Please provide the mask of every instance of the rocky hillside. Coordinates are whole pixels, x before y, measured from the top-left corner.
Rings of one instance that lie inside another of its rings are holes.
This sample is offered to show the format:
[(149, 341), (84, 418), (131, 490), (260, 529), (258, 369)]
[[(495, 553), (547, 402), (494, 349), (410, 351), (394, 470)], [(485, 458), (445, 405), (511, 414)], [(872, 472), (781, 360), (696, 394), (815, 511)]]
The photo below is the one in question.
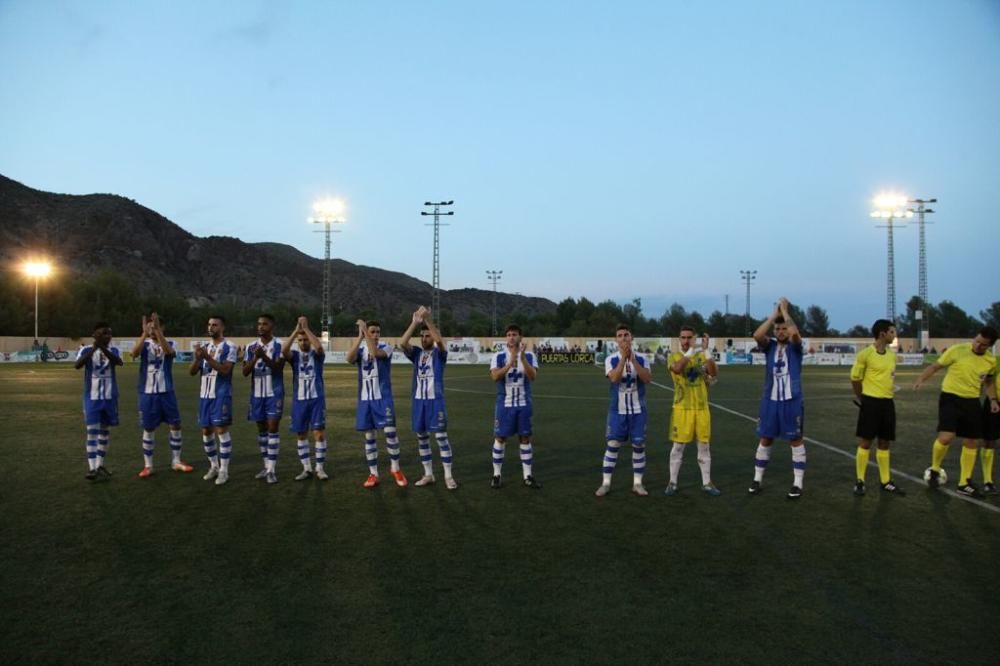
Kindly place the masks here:
[[(276, 303), (297, 303), (307, 306), (320, 306), (323, 262), (281, 243), (246, 243), (234, 237), (196, 237), (161, 215), (128, 198), (112, 194), (68, 195), (38, 191), (0, 175), (0, 257), (7, 266), (22, 259), (28, 253), (40, 251), (57, 258), (71, 273), (82, 274), (109, 268), (128, 277), (145, 293), (163, 289), (187, 298), (192, 304), (226, 303), (264, 307)], [(336, 259), (331, 262), (331, 306), (353, 312), (370, 308), (381, 314), (408, 312), (430, 300), (431, 285), (407, 275)], [(491, 313), (493, 291), (477, 289), (442, 291), (442, 306), (451, 310), (457, 320), (464, 321), (472, 312)], [(502, 293), (498, 297), (499, 311), (519, 310), (530, 315), (555, 312), (555, 304), (549, 300)]]

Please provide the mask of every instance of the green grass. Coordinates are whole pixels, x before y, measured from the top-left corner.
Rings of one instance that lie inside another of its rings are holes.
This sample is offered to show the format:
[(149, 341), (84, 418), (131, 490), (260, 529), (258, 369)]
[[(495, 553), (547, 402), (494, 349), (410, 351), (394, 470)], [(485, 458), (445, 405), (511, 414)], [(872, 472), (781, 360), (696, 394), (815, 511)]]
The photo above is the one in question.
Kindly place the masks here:
[[(902, 479), (908, 497), (853, 496), (854, 460), (811, 444), (804, 496), (798, 503), (783, 498), (792, 478), (788, 446), (776, 447), (761, 497), (746, 496), (756, 442), (751, 421), (713, 409), (713, 463), (721, 498), (702, 497), (694, 451), (688, 451), (681, 473), (681, 496), (666, 499), (668, 390), (650, 386), (649, 498), (632, 497), (629, 453), (622, 454), (612, 494), (598, 501), (607, 387), (599, 368), (543, 367), (535, 388), (535, 473), (545, 487), (539, 492), (519, 487), (516, 445), (507, 452), (506, 489), (489, 489), (493, 389), (484, 367), (451, 367), (448, 372), (450, 431), (461, 488), (360, 488), (366, 474), (360, 436), (352, 431), (355, 379), (346, 366), (327, 371), (331, 482), (294, 483), (298, 465), (285, 420), (277, 486), (252, 479), (260, 465), (252, 424), (236, 420), (231, 481), (222, 488), (200, 480), (206, 466), (195, 424), (196, 380), (179, 375), (179, 398), (185, 419), (185, 458), (197, 466), (192, 476), (169, 472), (166, 430), (158, 432), (156, 475), (140, 481), (141, 453), (135, 418), (134, 365), (120, 374), (122, 426), (113, 430), (108, 465), (116, 473), (109, 482), (86, 482), (79, 377), (68, 365), (0, 365), (0, 397), (5, 425), (0, 492), (0, 624), (0, 663), (53, 662), (436, 662), (440, 663), (549, 662), (876, 663), (995, 663), (997, 642), (988, 624), (997, 612), (1000, 513)], [(854, 409), (845, 367), (806, 369), (807, 435), (853, 454)], [(936, 391), (930, 387), (917, 395), (905, 387), (898, 396), (899, 440), (893, 450), (893, 468), (917, 477), (928, 464), (936, 414)], [(739, 413), (755, 414), (763, 369), (724, 368), (712, 400)], [(404, 470), (413, 478), (420, 474), (414, 439), (409, 431), (408, 371), (395, 369)], [(236, 380), (236, 413), (245, 411), (247, 382)], [(908, 388), (917, 370), (901, 369), (897, 382)], [(957, 479), (957, 451), (951, 452), (945, 468)], [(657, 365), (654, 381), (665, 382), (666, 372)], [(389, 464), (380, 438), (380, 465)]]

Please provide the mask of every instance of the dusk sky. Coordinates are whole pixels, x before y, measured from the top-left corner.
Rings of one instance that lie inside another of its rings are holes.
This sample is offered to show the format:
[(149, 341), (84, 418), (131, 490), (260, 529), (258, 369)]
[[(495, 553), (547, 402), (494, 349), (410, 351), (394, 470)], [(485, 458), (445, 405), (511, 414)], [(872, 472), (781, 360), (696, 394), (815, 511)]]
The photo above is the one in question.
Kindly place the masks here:
[[(455, 199), (455, 215), (441, 231), (442, 288), (490, 287), (485, 270), (503, 270), (500, 290), (561, 300), (567, 296), (624, 302), (641, 296), (646, 316), (659, 316), (674, 300), (707, 316), (714, 309), (743, 312), (745, 293), (739, 269), (758, 270), (751, 296), (751, 313), (763, 317), (781, 294), (802, 306), (821, 304), (839, 329), (869, 323), (885, 313), (886, 234), (869, 216), (872, 197), (883, 189), (939, 200), (928, 231), (929, 297), (933, 303), (949, 298), (974, 315), (1000, 297), (1000, 4), (997, 0), (785, 2), (104, 2), (0, 1), (0, 173), (37, 189), (78, 194), (109, 192), (133, 198), (195, 234), (287, 243), (322, 257), (322, 239), (306, 222), (313, 200), (328, 194), (346, 199), (348, 220), (334, 239), (334, 256), (431, 280), (432, 232), (419, 213), (425, 200)], [(896, 233), (897, 311), (917, 290), (918, 228), (912, 223)]]

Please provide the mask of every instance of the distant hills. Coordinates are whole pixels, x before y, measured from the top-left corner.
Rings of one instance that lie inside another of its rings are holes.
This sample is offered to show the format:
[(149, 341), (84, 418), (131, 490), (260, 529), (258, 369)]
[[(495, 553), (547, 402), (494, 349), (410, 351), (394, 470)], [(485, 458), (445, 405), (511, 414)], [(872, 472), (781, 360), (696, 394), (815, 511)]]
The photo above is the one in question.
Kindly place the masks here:
[[(319, 308), (322, 297), (323, 261), (280, 243), (246, 243), (236, 238), (219, 236), (196, 237), (160, 214), (128, 198), (110, 194), (70, 195), (38, 191), (0, 174), (0, 258), (8, 266), (37, 251), (55, 257), (62, 269), (81, 276), (109, 268), (124, 276), (146, 294), (165, 291), (186, 298), (191, 305), (223, 304), (260, 307), (290, 303)], [(382, 316), (405, 314), (431, 301), (431, 285), (405, 274), (336, 259), (331, 261), (331, 307), (349, 312), (371, 310)], [(465, 321), (474, 311), (489, 316), (493, 306), (493, 291), (469, 288), (441, 291), (442, 309), (450, 310), (455, 321)], [(497, 297), (498, 312), (518, 312), (532, 316), (555, 313), (556, 304), (546, 299), (501, 293)]]

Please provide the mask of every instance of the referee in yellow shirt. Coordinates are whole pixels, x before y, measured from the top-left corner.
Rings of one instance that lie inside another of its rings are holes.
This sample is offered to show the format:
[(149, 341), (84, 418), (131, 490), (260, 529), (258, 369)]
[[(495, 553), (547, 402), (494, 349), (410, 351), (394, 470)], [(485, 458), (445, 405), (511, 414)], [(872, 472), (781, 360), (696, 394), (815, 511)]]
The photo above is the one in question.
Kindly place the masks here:
[(976, 459), (977, 441), (983, 434), (982, 408), (979, 401), (981, 388), (985, 389), (989, 402), (991, 414), (1000, 412), (995, 385), (996, 359), (989, 350), (997, 340), (997, 331), (991, 327), (984, 327), (971, 342), (953, 345), (934, 363), (921, 374), (914, 386), (916, 391), (936, 372), (944, 367), (948, 368), (941, 387), (939, 401), (938, 434), (933, 446), (931, 470), (928, 485), (932, 488), (938, 487), (942, 463), (953, 439), (958, 436), (964, 439), (960, 463), (961, 472), (958, 481), (958, 492), (971, 497), (981, 497), (983, 493), (971, 482)]
[(878, 464), (880, 484), (883, 492), (904, 496), (905, 492), (892, 480), (889, 449), (896, 436), (896, 419), (894, 401), (896, 354), (889, 346), (896, 337), (896, 329), (892, 322), (886, 319), (878, 319), (874, 323), (871, 330), (875, 343), (861, 351), (857, 356), (850, 373), (851, 384), (860, 407), (856, 429), (858, 444), (856, 456), (856, 480), (854, 494), (860, 496), (866, 494), (865, 479), (872, 442), (877, 439), (876, 459)]

